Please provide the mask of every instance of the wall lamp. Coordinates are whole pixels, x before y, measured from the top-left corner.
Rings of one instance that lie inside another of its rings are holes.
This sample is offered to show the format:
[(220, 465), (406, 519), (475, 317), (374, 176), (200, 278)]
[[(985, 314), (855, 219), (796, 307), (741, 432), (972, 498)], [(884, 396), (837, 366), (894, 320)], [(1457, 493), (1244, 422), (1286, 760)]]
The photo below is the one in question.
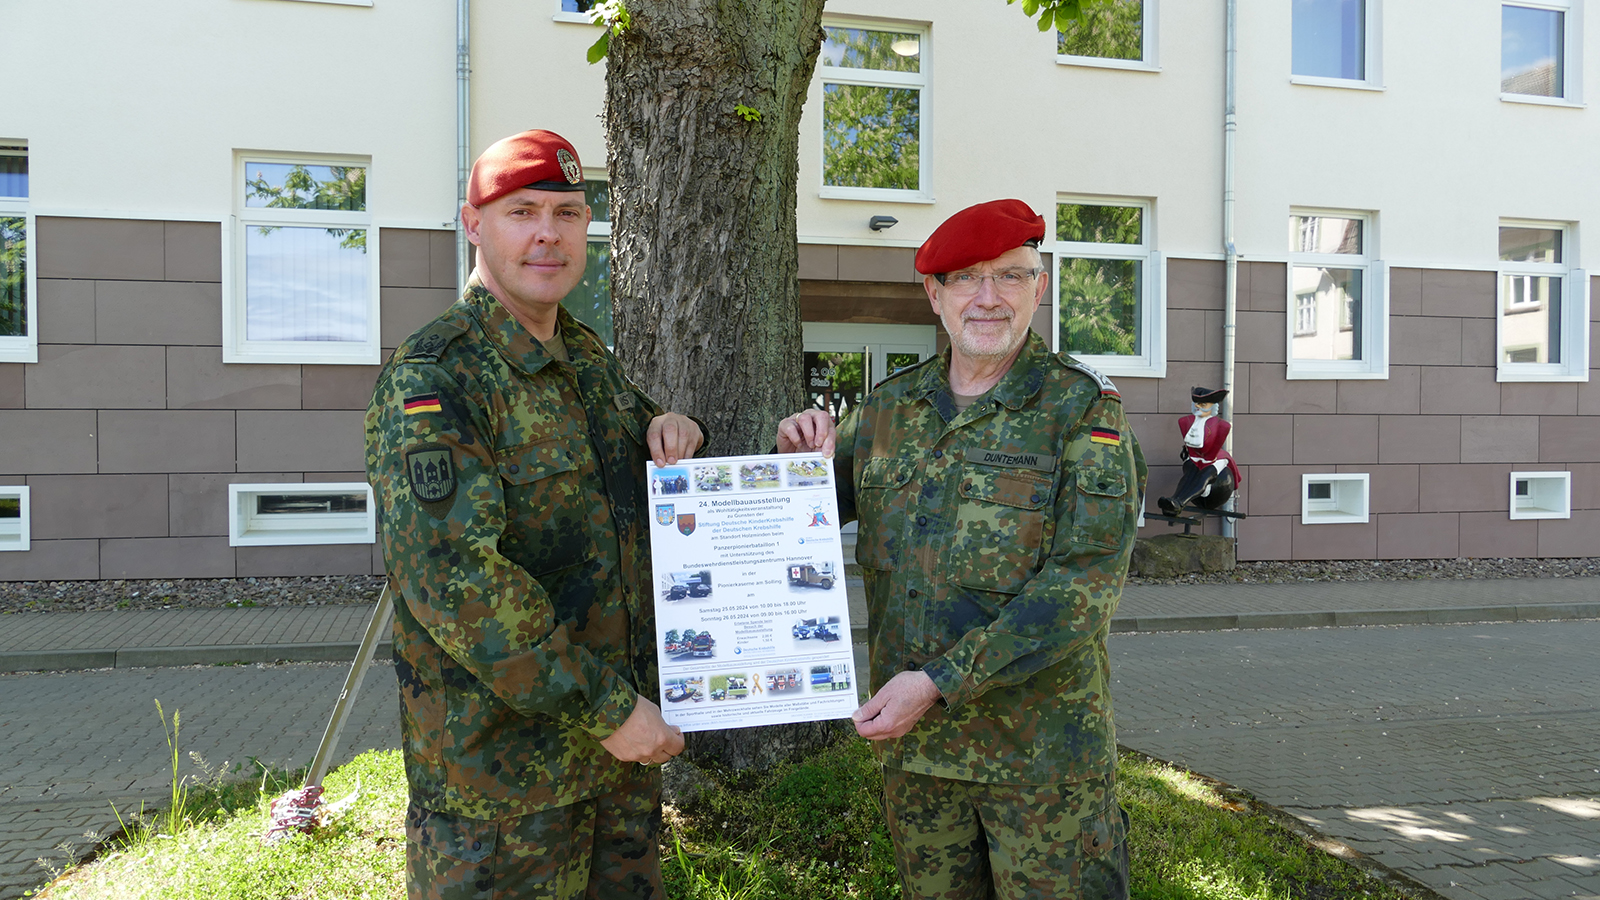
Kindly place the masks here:
[(869, 220), (869, 228), (874, 231), (881, 231), (892, 227), (898, 223), (898, 220), (894, 217), (886, 215), (874, 215)]

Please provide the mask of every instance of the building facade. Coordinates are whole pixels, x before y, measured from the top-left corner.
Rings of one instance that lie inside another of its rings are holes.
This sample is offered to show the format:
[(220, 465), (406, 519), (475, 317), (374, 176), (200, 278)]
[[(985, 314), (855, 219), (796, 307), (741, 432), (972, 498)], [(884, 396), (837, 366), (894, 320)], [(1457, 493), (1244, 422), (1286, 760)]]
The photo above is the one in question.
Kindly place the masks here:
[[(1177, 483), (1178, 426), (1192, 386), (1230, 386), (1235, 456), (1242, 466), (1240, 559), (1600, 556), (1600, 396), (1590, 382), (1589, 223), (1600, 222), (1600, 171), (1585, 158), (1599, 134), (1582, 0), (1458, 4), (1372, 0), (1237, 0), (1234, 151), (1225, 150), (1229, 29), (1221, 4), (1120, 0), (1059, 32), (1044, 33), (1001, 0), (833, 0), (801, 135), (798, 221), (807, 382), (818, 403), (842, 412), (893, 369), (937, 352), (943, 340), (911, 262), (915, 247), (951, 212), (994, 197), (1020, 197), (1053, 223), (1044, 251), (1053, 284), (1034, 328), (1114, 378), (1153, 470), (1147, 508)], [(597, 32), (574, 0), (472, 0), (467, 109), (459, 108), (456, 8), (415, 0), (181, 0), (138, 11), (111, 0), (23, 0), (0, 9), (0, 54), (33, 76), (0, 112), (0, 580), (381, 573), (361, 461), (361, 413), (383, 354), (452, 300), (461, 276), (454, 226), (459, 158), (528, 126), (556, 129), (577, 145), (591, 183), (590, 271), (571, 308), (604, 333), (610, 329), (602, 67), (583, 62)]]

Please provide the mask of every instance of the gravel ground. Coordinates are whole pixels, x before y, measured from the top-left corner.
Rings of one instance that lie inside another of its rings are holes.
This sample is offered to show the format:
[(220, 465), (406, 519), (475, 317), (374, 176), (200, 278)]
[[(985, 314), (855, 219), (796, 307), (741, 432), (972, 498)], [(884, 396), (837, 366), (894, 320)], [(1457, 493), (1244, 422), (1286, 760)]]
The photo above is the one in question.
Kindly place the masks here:
[(0, 582), (0, 613), (131, 609), (257, 607), (354, 604), (368, 604), (378, 599), (385, 579), (373, 576), (309, 576), (305, 577), (33, 582)]
[[(384, 578), (371, 576), (314, 576), (302, 577), (44, 582), (0, 582), (0, 613), (96, 610), (362, 604), (374, 602), (380, 594)], [(1130, 584), (1231, 583), (1284, 583), (1326, 581), (1372, 581), (1430, 579), (1486, 579), (1556, 577), (1600, 577), (1600, 558), (1494, 559), (1273, 562), (1241, 562), (1231, 572), (1189, 576), (1179, 579), (1129, 578)]]

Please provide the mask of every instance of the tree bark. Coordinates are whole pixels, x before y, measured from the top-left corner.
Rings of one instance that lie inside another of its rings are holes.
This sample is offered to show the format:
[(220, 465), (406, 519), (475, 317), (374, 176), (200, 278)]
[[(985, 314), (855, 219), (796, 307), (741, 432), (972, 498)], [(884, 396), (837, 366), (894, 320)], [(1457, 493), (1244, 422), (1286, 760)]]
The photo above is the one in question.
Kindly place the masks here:
[[(605, 121), (611, 184), (612, 296), (617, 354), (632, 378), (669, 408), (698, 416), (711, 429), (702, 456), (762, 453), (773, 447), (777, 420), (804, 407), (796, 232), (798, 125), (823, 35), (820, 23), (824, 0), (628, 0), (631, 24), (609, 43)], [(692, 734), (688, 754), (738, 768), (759, 767), (806, 752), (840, 732), (837, 722)], [(738, 105), (760, 112), (757, 122), (736, 110)]]

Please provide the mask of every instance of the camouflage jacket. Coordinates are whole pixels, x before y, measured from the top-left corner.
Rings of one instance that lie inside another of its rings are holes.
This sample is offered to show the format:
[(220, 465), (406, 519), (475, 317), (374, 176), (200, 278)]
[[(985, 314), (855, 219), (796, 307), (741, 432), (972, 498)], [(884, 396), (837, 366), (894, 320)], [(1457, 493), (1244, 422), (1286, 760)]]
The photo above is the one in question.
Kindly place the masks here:
[(368, 477), (379, 499), (382, 537), (395, 604), (394, 649), (401, 691), (403, 749), (414, 804), (479, 820), (517, 816), (586, 799), (618, 780), (622, 765), (599, 744), (628, 718), (641, 685), (654, 696), (653, 607), (634, 576), (650, 572), (643, 481), (646, 427), (661, 408), (628, 380), (596, 334), (561, 309), (558, 322), (572, 362), (559, 362), (482, 287), (473, 283), (456, 303), (400, 346), (380, 374), (365, 421)]
[(856, 556), (865, 573), (871, 682), (875, 691), (899, 671), (920, 669), (931, 677), (943, 696), (905, 737), (878, 743), (885, 765), (935, 776), (992, 783), (1041, 784), (1073, 781), (1113, 771), (1115, 752), (1106, 639), (1131, 555), (1146, 467), (1112, 385), (1031, 335), (1019, 358), (993, 390), (957, 415), (948, 384), (948, 352), (884, 381), (840, 426), (837, 465), (842, 516), (860, 519)]

